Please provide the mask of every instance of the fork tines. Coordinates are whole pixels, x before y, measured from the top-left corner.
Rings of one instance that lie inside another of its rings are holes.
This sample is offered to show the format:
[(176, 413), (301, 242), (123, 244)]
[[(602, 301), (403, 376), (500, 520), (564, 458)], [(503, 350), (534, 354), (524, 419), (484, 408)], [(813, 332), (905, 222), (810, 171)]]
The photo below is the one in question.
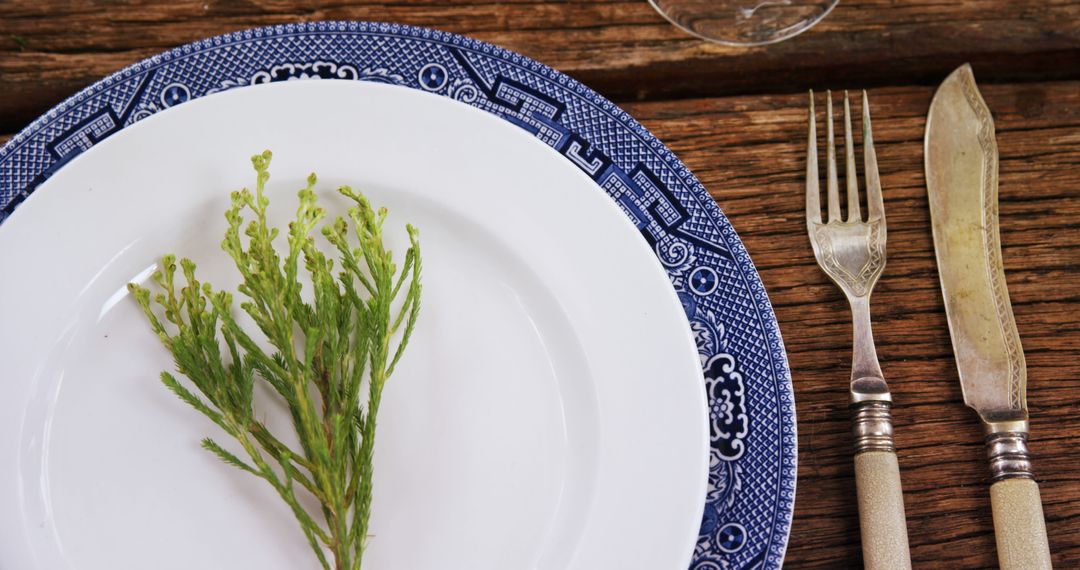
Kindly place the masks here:
[[(862, 93), (862, 114), (864, 165), (864, 174), (866, 178), (868, 217), (865, 222), (883, 219), (883, 204), (876, 155), (874, 151), (867, 93), (864, 89)], [(814, 92), (810, 90), (807, 174), (807, 219), (818, 224), (822, 223), (820, 203), (816, 123)], [(864, 221), (860, 206), (852, 132), (849, 95), (844, 91), (844, 131), (845, 143), (847, 206), (847, 223)], [(832, 92), (827, 90), (827, 200), (828, 222), (843, 222), (839, 197), (839, 186), (835, 150), (832, 102)]]

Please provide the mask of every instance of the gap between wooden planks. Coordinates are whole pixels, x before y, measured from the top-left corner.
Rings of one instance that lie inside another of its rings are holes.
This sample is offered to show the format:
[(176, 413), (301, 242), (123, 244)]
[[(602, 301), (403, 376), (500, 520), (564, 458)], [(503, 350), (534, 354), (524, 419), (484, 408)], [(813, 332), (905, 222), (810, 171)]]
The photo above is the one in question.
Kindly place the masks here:
[(258, 26), (315, 20), (374, 20), (433, 27), (472, 36), (514, 50), (565, 72), (616, 101), (794, 91), (815, 85), (854, 86), (932, 84), (965, 60), (975, 64), (982, 81), (1080, 79), (1080, 3), (1070, 0), (976, 0), (961, 2), (897, 2), (893, 0), (843, 0), (821, 24), (795, 39), (770, 46), (750, 49), (726, 47), (698, 40), (671, 26), (643, 0), (586, 0), (569, 2), (462, 0), (417, 0), (409, 1), (331, 0), (320, 2), (289, 0), (147, 0), (123, 2), (8, 0), (0, 3), (0, 131), (14, 131), (77, 90), (125, 66), (165, 50), (205, 37)]

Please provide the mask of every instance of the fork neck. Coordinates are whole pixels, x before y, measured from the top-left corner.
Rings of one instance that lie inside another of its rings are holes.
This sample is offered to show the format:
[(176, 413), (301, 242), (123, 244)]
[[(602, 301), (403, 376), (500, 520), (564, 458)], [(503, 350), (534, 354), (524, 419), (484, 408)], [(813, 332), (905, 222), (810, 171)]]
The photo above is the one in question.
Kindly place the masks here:
[(853, 403), (871, 400), (892, 401), (878, 361), (873, 335), (869, 305), (869, 296), (849, 297), (853, 320), (853, 349), (851, 395)]

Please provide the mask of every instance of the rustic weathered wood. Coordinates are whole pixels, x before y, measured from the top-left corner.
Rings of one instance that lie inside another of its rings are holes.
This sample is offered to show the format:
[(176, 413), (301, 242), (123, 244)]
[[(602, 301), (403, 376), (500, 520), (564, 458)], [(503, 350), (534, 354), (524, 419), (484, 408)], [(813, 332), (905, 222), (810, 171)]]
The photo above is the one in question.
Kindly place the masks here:
[(423, 0), (376, 2), (361, 0), (206, 0), (76, 1), (6, 0), (0, 6), (0, 130), (12, 131), (88, 83), (157, 52), (208, 36), (261, 25), (329, 19), (392, 21), (460, 32), (521, 52), (573, 75), (613, 99), (624, 100), (679, 96), (798, 90), (810, 85), (898, 85), (934, 82), (964, 60), (976, 65), (982, 81), (1080, 77), (1080, 4), (1072, 0), (988, 0), (913, 2), (886, 0), (845, 0), (817, 27), (788, 42), (756, 49), (733, 48), (702, 42), (670, 26), (643, 0), (586, 0), (570, 2), (459, 0)]
[[(318, 19), (382, 20), (437, 27), (498, 43), (566, 71), (608, 95), (622, 100), (881, 85), (935, 84), (960, 61), (971, 60), (997, 122), (1001, 164), (1002, 239), (1008, 280), (1029, 367), (1032, 442), (1056, 568), (1080, 568), (1080, 480), (1075, 449), (1080, 436), (1080, 97), (1080, 82), (988, 85), (996, 81), (1080, 78), (1080, 2), (1061, 0), (1018, 2), (1008, 0), (902, 3), (885, 0), (847, 0), (818, 27), (791, 42), (743, 51), (699, 42), (668, 26), (643, 0), (600, 0), (560, 3), (525, 0), (497, 3), (482, 0), (369, 2), (346, 0), (312, 3), (295, 0), (92, 2), (84, 0), (44, 5), (32, 0), (0, 1), (0, 131), (11, 132), (80, 87), (143, 57), (204, 36), (260, 25)], [(861, 564), (845, 391), (850, 355), (850, 320), (842, 297), (817, 268), (805, 234), (803, 207), (805, 95), (762, 95), (632, 103), (626, 107), (675, 150), (711, 190), (745, 241), (774, 303), (789, 352), (797, 399), (800, 451), (798, 495), (787, 564), (790, 568), (848, 568)], [(991, 568), (996, 563), (984, 451), (977, 419), (962, 403), (937, 281), (922, 172), (923, 126), (932, 88), (897, 87), (870, 91), (889, 226), (889, 262), (872, 304), (880, 356), (897, 402), (894, 414), (915, 568)]]
[[(794, 377), (800, 441), (799, 477), (796, 511), (787, 561), (790, 568), (844, 568), (860, 566), (859, 536), (846, 396), (850, 359), (850, 319), (844, 298), (816, 266), (804, 226), (805, 94), (633, 104), (626, 108), (676, 151), (712, 192), (742, 237), (763, 278), (779, 320)], [(914, 568), (991, 568), (996, 564), (985, 455), (977, 416), (962, 403), (934, 261), (922, 161), (923, 131), (932, 88), (891, 88), (869, 92), (888, 221), (888, 263), (871, 305), (882, 366), (896, 401), (893, 413), (904, 487)], [(1080, 488), (1076, 448), (1080, 433), (1080, 201), (1080, 82), (983, 86), (983, 93), (995, 116), (1000, 154), (1000, 202), (1001, 232), (1008, 283), (1029, 367), (1029, 402), (1032, 412), (1032, 444), (1056, 568), (1080, 568)]]

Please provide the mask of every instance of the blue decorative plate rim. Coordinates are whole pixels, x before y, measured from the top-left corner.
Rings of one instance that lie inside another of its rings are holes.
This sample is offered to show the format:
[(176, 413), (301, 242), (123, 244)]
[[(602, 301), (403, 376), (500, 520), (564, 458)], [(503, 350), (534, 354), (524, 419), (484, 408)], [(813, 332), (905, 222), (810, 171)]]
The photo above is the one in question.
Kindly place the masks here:
[(703, 364), (710, 402), (711, 448), (709, 486), (699, 539), (691, 569), (780, 568), (786, 548), (794, 503), (797, 454), (793, 393), (786, 355), (774, 313), (749, 255), (722, 211), (689, 169), (662, 143), (622, 109), (570, 77), (519, 54), (476, 40), (436, 30), (384, 23), (337, 21), (290, 24), (247, 30), (201, 40), (140, 61), (89, 86), (42, 115), (0, 149), (0, 224), (44, 180), (82, 151), (144, 117), (197, 97), (247, 85), (293, 79), (365, 80), (401, 85), (451, 97), (502, 117), (543, 140), (592, 177), (622, 208), (653, 248), (666, 270), (689, 318)]

